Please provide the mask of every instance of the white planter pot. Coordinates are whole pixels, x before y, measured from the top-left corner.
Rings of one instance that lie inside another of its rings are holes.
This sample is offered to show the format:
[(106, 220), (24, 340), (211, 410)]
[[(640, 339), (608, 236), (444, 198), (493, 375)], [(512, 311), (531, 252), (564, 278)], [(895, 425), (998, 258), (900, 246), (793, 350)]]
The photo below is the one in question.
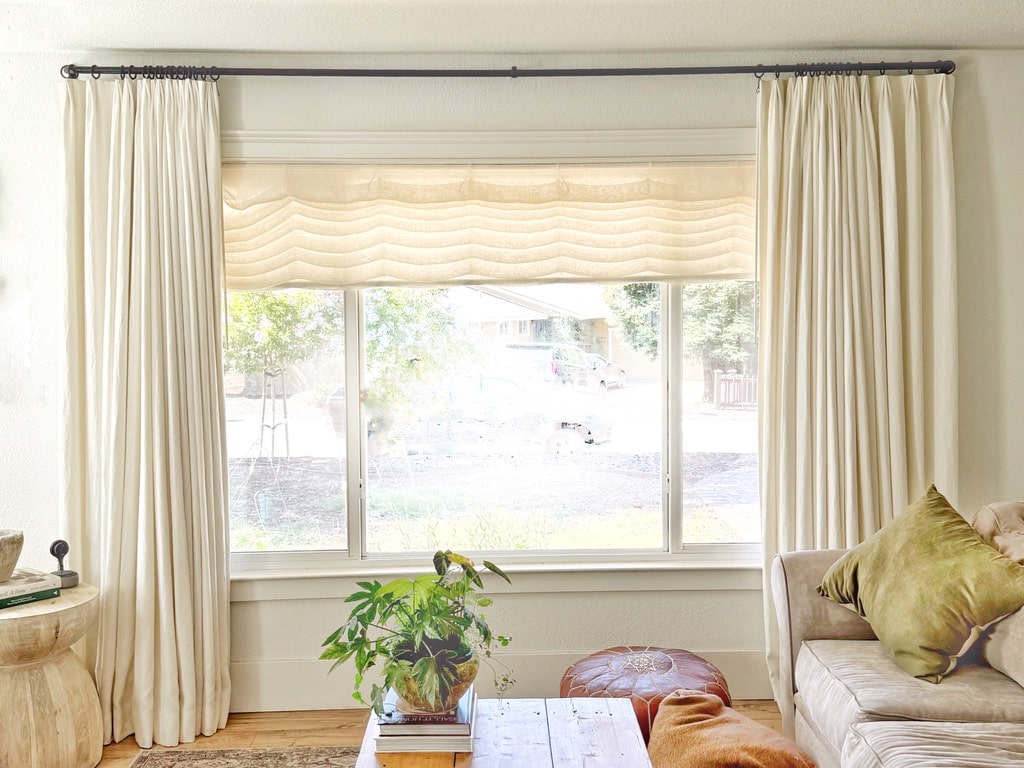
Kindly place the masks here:
[(16, 566), (22, 550), (24, 539), (23, 532), (9, 529), (0, 529), (0, 583), (8, 580)]

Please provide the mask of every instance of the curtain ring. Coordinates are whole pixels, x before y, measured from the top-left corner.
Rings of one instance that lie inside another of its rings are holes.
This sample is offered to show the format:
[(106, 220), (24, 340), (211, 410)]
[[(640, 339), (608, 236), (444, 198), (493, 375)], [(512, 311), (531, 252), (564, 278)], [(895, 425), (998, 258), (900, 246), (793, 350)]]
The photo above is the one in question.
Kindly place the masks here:
[(91, 65), (90, 72), (92, 79), (100, 79), (100, 75), (97, 71), (97, 65)]
[(217, 68), (214, 66), (210, 66), (203, 75), (207, 74), (212, 82), (216, 82), (220, 80), (220, 75), (217, 71)]

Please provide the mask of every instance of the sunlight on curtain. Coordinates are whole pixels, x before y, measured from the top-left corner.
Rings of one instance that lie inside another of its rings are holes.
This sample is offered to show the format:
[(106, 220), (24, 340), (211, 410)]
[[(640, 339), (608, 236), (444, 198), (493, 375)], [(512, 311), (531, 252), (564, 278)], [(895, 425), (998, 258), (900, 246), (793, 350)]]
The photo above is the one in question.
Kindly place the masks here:
[(220, 339), (222, 264), (219, 117), (216, 87), (210, 83), (158, 81), (84, 81), (66, 80), (65, 127), (68, 256), (66, 333), (68, 362), (64, 482), (66, 528), (81, 552), (82, 577), (100, 588), (98, 632), (89, 644), (103, 713), (106, 743), (133, 734), (141, 747), (189, 742), (226, 725), (230, 695), (228, 561), (226, 478)]
[(809, 77), (761, 82), (758, 117), (758, 264), (762, 295), (760, 344), (761, 492), (764, 519), (766, 628), (770, 673), (787, 729), (792, 727), (792, 678), (790, 669), (780, 669), (774, 613), (767, 581), (773, 556), (782, 551), (852, 547), (873, 533), (934, 484), (953, 501), (957, 492), (957, 361), (955, 213), (951, 132), (953, 77), (915, 76)]
[(691, 163), (487, 165), (341, 165), (231, 164), (224, 167), (226, 276), (229, 289), (252, 290), (279, 287), (320, 287), (583, 280), (676, 280), (696, 277), (745, 278), (753, 277), (754, 171), (750, 160)]

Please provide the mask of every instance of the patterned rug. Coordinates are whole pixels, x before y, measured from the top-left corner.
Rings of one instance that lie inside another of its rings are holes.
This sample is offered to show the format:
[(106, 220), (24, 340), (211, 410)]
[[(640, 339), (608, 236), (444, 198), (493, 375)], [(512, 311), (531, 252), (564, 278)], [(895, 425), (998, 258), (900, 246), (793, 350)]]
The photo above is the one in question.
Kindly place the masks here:
[(355, 768), (359, 747), (342, 747), (304, 747), (248, 749), (202, 750), (154, 750), (142, 752), (129, 768)]

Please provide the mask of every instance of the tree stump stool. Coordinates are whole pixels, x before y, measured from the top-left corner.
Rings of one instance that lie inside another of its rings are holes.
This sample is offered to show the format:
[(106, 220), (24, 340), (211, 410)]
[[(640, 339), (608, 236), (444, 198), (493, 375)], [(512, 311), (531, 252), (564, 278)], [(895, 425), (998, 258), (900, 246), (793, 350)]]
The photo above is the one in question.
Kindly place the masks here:
[(645, 743), (649, 739), (651, 727), (661, 701), (669, 694), (679, 689), (695, 690), (718, 695), (726, 706), (731, 706), (731, 699), (725, 678), (715, 666), (698, 655), (686, 650), (636, 646), (620, 646), (599, 651), (572, 664), (563, 675), (560, 686), (560, 697), (607, 697), (631, 699)]

